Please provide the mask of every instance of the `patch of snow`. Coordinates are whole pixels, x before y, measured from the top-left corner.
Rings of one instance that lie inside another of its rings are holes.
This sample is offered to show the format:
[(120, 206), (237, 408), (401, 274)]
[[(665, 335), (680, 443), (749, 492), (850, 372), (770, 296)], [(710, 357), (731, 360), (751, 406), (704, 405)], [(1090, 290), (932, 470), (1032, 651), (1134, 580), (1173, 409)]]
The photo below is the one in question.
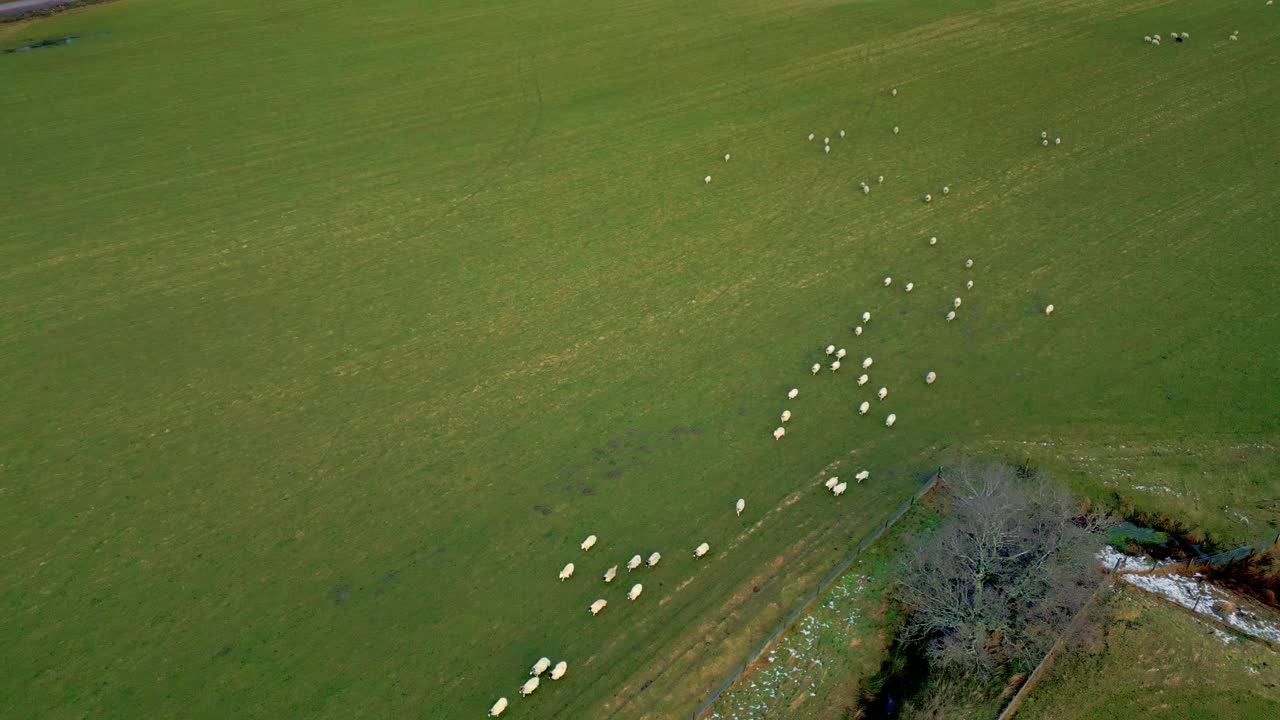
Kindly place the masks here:
[(1224, 645), (1228, 645), (1237, 639), (1237, 637), (1218, 628), (1213, 628), (1213, 634), (1222, 641)]
[(1155, 568), (1156, 564), (1149, 559), (1131, 556), (1123, 553), (1110, 546), (1106, 546), (1096, 554), (1101, 566), (1112, 572), (1124, 572), (1147, 571)]
[[(1207, 617), (1219, 618), (1212, 610), (1216, 600), (1230, 600), (1231, 595), (1211, 584), (1200, 581), (1195, 577), (1190, 578), (1179, 575), (1166, 575), (1158, 576), (1126, 574), (1121, 576), (1126, 582), (1153, 593), (1159, 594), (1171, 601)], [(1246, 610), (1238, 610), (1225, 618), (1225, 622), (1242, 633), (1276, 643), (1280, 643), (1280, 627), (1263, 621)]]
[(1154, 493), (1160, 493), (1172, 495), (1176, 497), (1181, 497), (1181, 494), (1165, 486), (1152, 486), (1136, 485), (1132, 487), (1135, 490)]

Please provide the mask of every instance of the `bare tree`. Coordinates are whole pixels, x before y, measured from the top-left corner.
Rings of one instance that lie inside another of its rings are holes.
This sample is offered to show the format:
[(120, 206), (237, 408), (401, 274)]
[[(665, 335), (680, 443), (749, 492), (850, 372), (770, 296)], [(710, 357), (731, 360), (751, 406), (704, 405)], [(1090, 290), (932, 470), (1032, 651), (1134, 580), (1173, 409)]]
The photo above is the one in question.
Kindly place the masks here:
[(952, 510), (942, 525), (905, 563), (900, 588), (911, 613), (905, 625), (906, 638), (926, 643), (931, 661), (942, 668), (976, 672), (981, 675), (1009, 662), (1034, 663), (1050, 646), (1095, 589), (1099, 577), (1093, 554), (1100, 543), (1096, 519), (1080, 515), (1065, 490), (1043, 478), (1019, 479), (1010, 467), (962, 465), (945, 474), (951, 493)]

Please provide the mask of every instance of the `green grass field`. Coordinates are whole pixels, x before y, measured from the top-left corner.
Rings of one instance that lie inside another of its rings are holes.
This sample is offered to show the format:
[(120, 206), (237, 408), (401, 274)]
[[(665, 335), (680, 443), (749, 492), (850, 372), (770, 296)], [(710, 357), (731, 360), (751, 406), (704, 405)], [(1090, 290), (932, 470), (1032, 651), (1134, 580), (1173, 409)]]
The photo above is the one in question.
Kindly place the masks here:
[(1133, 589), (1122, 589), (1113, 595), (1093, 614), (1104, 626), (1097, 640), (1059, 657), (1043, 680), (1029, 694), (1016, 716), (1023, 719), (1069, 720), (1104, 717), (1181, 719), (1186, 718), (1258, 719), (1275, 717), (1280, 711), (1280, 688), (1275, 681), (1280, 655), (1263, 644), (1225, 632), (1160, 599)]
[[(515, 718), (675, 717), (690, 711), (819, 579), (946, 455), (979, 443), (1130, 438), (1196, 446), (1275, 442), (1280, 433), (1280, 260), (1279, 13), (1257, 1), (1074, 0), (589, 2), (126, 0), (0, 28), (0, 46), (75, 33), (75, 44), (0, 57), (5, 157), (0, 187), (0, 700), (9, 717), (478, 717), (502, 694)], [(605, 567), (656, 549), (665, 554), (635, 605), (597, 579)], [(569, 660), (569, 675), (523, 700), (515, 692), (537, 656)], [(867, 466), (874, 476), (837, 502), (816, 485), (831, 464), (843, 476)], [(1280, 498), (1280, 479), (1225, 476), (1251, 499)], [(845, 371), (808, 375), (827, 342), (850, 348)], [(892, 394), (866, 419), (852, 409), (881, 384)], [(1189, 43), (1151, 48), (1142, 35), (1189, 30)], [(784, 406), (796, 414), (782, 443), (769, 438)], [(875, 356), (869, 387), (855, 386), (857, 359)], [(862, 309), (876, 314), (863, 338), (849, 333)], [(965, 297), (956, 322), (942, 321), (954, 295)], [(602, 594), (611, 605), (594, 620), (585, 607)], [(561, 585), (555, 573), (572, 559), (579, 575)], [(1042, 128), (1065, 142), (1047, 149), (1036, 144)], [(705, 539), (713, 553), (695, 564), (691, 548)], [(593, 532), (601, 541), (587, 556), (576, 545)], [(834, 138), (829, 156), (807, 134)]]

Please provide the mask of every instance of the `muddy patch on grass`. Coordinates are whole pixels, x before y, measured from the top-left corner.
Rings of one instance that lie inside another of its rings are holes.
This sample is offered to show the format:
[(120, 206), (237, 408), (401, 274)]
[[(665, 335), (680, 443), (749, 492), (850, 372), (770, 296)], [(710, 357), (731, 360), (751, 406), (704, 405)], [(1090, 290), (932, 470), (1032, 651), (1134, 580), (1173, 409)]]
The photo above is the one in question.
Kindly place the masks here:
[(562, 464), (559, 469), (561, 488), (565, 493), (586, 496), (596, 495), (597, 488), (594, 484), (601, 481), (616, 481), (630, 478), (635, 475), (635, 471), (648, 465), (655, 452), (701, 438), (707, 432), (699, 425), (671, 427), (664, 431), (643, 431), (635, 427), (630, 427), (624, 432), (606, 439), (589, 450), (589, 458), (581, 462)]

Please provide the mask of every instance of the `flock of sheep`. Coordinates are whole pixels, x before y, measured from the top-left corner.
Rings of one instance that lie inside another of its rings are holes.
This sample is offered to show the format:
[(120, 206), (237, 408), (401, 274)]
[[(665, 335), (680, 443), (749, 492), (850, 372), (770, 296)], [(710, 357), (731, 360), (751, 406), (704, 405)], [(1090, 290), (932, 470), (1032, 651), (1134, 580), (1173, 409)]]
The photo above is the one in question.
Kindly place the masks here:
[[(529, 679), (518, 689), (521, 696), (530, 695), (539, 688), (543, 674), (552, 666), (549, 657), (541, 657), (532, 667)], [(822, 350), (829, 359), (829, 371), (837, 374), (848, 351), (828, 343)], [(655, 551), (646, 560), (636, 553), (624, 564), (629, 573), (644, 564), (651, 569), (660, 562), (662, 555)], [(849, 484), (836, 477), (824, 480), (823, 487), (837, 497), (845, 493)], [(784, 408), (780, 414), (781, 424), (773, 432), (774, 440), (781, 440), (786, 434), (786, 425), (794, 418), (790, 408)], [(868, 310), (861, 314), (861, 324), (852, 328), (855, 338), (861, 338), (873, 317)], [(548, 674), (552, 681), (560, 680), (567, 673), (568, 662), (561, 659)], [(501, 697), (489, 708), (488, 717), (497, 717), (507, 709), (509, 702), (506, 697)], [(607, 607), (609, 601), (599, 597), (588, 606), (588, 612), (595, 617)], [(569, 561), (559, 572), (558, 578), (562, 583), (574, 577), (576, 565)], [(964, 300), (956, 296), (945, 316), (947, 322), (953, 321)], [(635, 583), (626, 594), (628, 602), (637, 600), (643, 592), (643, 584)], [(607, 569), (602, 578), (605, 584), (612, 583), (617, 577), (619, 565), (615, 564)], [(711, 548), (708, 542), (702, 542), (693, 549), (694, 559), (705, 557)], [(592, 533), (579, 544), (584, 553), (595, 546), (598, 538)], [(939, 376), (931, 369), (922, 376), (926, 385), (933, 385)], [(745, 498), (738, 498), (734, 506), (735, 515), (740, 516), (746, 507)], [(859, 484), (870, 477), (870, 470), (862, 469), (853, 476)], [(868, 415), (871, 406), (869, 401), (862, 401), (858, 407), (858, 416)], [(877, 401), (884, 402), (889, 394), (888, 387), (882, 386), (876, 392)], [(896, 413), (886, 413), (884, 421), (886, 427), (892, 428), (897, 420)], [(861, 369), (867, 371), (874, 365), (874, 359), (868, 355), (861, 361)], [(871, 380), (865, 371), (856, 380), (858, 387), (864, 386)], [(797, 387), (787, 392), (787, 400), (796, 400), (801, 392)], [(823, 369), (820, 361), (811, 365), (811, 374), (816, 375)], [(830, 154), (830, 137), (824, 137), (824, 154)], [(871, 188), (865, 180), (858, 184), (865, 195)], [(893, 286), (893, 277), (885, 276), (883, 286), (887, 288)], [(914, 282), (907, 282), (902, 286), (908, 294), (914, 289)], [(964, 261), (964, 269), (971, 270), (974, 266), (974, 259)], [(928, 240), (928, 246), (937, 246), (938, 238), (932, 235)], [(951, 188), (945, 184), (941, 189), (941, 195), (949, 195)], [(971, 279), (965, 282), (965, 289), (973, 289), (975, 282)], [(1041, 137), (1044, 145), (1048, 145), (1048, 134), (1042, 130)], [(1044, 307), (1045, 315), (1053, 313), (1054, 305)], [(924, 202), (932, 202), (932, 194), (925, 194)], [(713, 177), (706, 175), (703, 182), (709, 185)], [(885, 177), (877, 176), (877, 184), (884, 184)], [(817, 136), (811, 132), (807, 138), (811, 143)], [(896, 98), (898, 91), (894, 87), (889, 93)], [(725, 153), (725, 162), (731, 161), (731, 154)], [(847, 134), (841, 129), (837, 134), (842, 138)], [(1055, 144), (1061, 144), (1061, 138), (1055, 138)], [(898, 134), (899, 128), (895, 126), (892, 133)]]

